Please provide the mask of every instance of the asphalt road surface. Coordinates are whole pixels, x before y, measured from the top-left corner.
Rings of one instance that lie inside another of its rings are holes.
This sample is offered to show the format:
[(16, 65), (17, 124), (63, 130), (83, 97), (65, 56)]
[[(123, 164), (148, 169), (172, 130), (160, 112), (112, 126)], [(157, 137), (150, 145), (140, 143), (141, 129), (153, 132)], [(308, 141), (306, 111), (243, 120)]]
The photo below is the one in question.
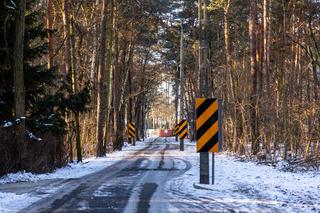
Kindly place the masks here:
[[(90, 174), (81, 178), (52, 181), (51, 183), (45, 182), (43, 184), (49, 184), (64, 185), (55, 194), (43, 199), (20, 211), (24, 213), (31, 213), (40, 212), (44, 213), (55, 212), (88, 212), (92, 213), (135, 212), (193, 212), (192, 208), (187, 211), (189, 203), (183, 203), (184, 199), (176, 199), (169, 197), (164, 190), (164, 186), (167, 181), (182, 174), (191, 168), (191, 164), (187, 161), (178, 156), (171, 155), (169, 150), (178, 150), (180, 146), (172, 144), (166, 144), (158, 139), (154, 139), (144, 150), (138, 151), (129, 157), (96, 173)], [(179, 206), (184, 209), (179, 210)]]

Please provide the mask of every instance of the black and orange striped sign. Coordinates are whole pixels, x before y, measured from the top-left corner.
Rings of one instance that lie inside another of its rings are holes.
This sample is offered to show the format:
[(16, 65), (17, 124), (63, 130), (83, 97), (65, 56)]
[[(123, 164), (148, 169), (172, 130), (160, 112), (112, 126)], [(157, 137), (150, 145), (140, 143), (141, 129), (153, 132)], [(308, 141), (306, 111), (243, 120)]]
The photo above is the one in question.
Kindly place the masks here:
[(129, 138), (135, 138), (136, 136), (135, 124), (133, 122), (129, 122), (128, 125), (128, 134)]
[(179, 125), (180, 124), (176, 124), (174, 130), (175, 135), (178, 135)]
[(197, 148), (197, 152), (219, 152), (219, 145), (220, 147), (219, 140), (220, 140), (219, 129), (219, 104), (220, 106), (218, 99), (214, 98), (196, 98), (195, 106), (196, 110), (196, 120)]
[(180, 140), (182, 140), (186, 138), (188, 134), (188, 124), (187, 120), (182, 119), (179, 123), (178, 126), (179, 124), (178, 133), (177, 131)]

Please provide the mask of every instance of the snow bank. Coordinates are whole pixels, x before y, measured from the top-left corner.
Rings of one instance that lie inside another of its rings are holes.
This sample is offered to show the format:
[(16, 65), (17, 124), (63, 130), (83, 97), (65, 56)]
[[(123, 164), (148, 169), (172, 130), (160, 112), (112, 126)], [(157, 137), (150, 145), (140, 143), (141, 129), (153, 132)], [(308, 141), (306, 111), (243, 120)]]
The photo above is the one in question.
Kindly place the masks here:
[(5, 122), (4, 121), (3, 127), (5, 128), (9, 127), (13, 125), (13, 123), (9, 121)]
[(16, 212), (30, 205), (34, 202), (38, 200), (39, 198), (31, 196), (28, 194), (27, 193), (25, 194), (18, 195), (14, 193), (4, 193), (0, 192), (0, 212), (3, 213), (9, 213)]
[(40, 176), (38, 175), (33, 174), (28, 172), (22, 171), (21, 172), (13, 173), (8, 174), (0, 178), (0, 184), (10, 183), (21, 182), (29, 182), (27, 181), (35, 182), (39, 180), (40, 180)]
[(124, 158), (134, 154), (138, 150), (143, 148), (153, 139), (149, 139), (144, 142), (137, 141), (136, 146), (132, 146), (125, 143), (123, 150), (108, 154), (106, 157), (98, 158), (92, 157), (84, 159), (82, 163), (70, 163), (66, 166), (58, 169), (51, 173), (39, 174), (35, 174), (23, 171), (15, 173), (11, 173), (4, 176), (0, 178), (0, 184), (12, 183), (19, 182), (36, 182), (40, 180), (60, 178), (61, 179), (78, 178), (103, 169), (106, 167), (111, 165)]

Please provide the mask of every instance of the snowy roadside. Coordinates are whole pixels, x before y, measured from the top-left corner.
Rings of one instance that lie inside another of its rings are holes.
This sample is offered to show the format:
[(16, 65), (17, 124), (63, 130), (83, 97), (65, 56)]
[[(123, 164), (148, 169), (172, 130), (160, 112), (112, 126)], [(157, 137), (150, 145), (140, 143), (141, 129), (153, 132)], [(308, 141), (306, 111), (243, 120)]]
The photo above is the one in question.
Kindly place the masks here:
[(82, 163), (70, 163), (66, 166), (58, 169), (53, 172), (49, 173), (41, 174), (34, 174), (27, 172), (21, 172), (8, 174), (0, 178), (0, 213), (11, 213), (16, 212), (49, 195), (52, 194), (60, 188), (55, 186), (55, 189), (49, 188), (48, 189), (44, 187), (43, 189), (46, 193), (40, 196), (32, 193), (23, 193), (1, 192), (1, 186), (8, 185), (21, 182), (25, 182), (29, 183), (40, 182), (44, 180), (57, 179), (62, 179), (79, 178), (92, 173), (97, 172), (107, 167), (112, 165), (125, 158), (132, 156), (136, 152), (146, 147), (154, 138), (149, 138), (144, 142), (138, 142), (137, 140), (136, 146), (133, 146), (125, 144), (122, 151), (118, 151), (113, 153), (107, 154), (107, 156), (102, 158), (96, 158), (92, 157), (90, 158), (84, 159)]
[[(204, 212), (214, 211), (219, 212), (231, 211), (232, 212), (320, 212), (320, 172), (296, 173), (284, 172), (272, 167), (264, 165), (258, 165), (253, 162), (242, 162), (233, 157), (228, 156), (224, 154), (216, 154), (215, 161), (215, 185), (205, 185), (199, 184), (199, 153), (195, 153), (195, 146), (186, 146), (185, 152), (174, 151), (170, 154), (179, 156), (184, 159), (190, 161), (192, 168), (182, 175), (174, 179), (170, 180), (166, 186), (166, 190), (171, 197), (177, 199), (186, 199), (195, 206), (201, 206)], [(179, 206), (180, 209), (185, 207)], [(172, 209), (176, 208), (172, 205)]]

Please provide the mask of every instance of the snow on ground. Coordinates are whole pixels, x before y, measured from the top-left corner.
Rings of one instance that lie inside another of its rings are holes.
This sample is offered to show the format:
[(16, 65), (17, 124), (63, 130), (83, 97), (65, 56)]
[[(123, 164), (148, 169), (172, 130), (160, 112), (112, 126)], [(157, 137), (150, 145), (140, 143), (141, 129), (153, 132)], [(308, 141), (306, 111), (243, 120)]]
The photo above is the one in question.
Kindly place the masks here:
[[(174, 150), (166, 151), (166, 155), (174, 156), (182, 161), (176, 160), (176, 168), (183, 169), (185, 168), (184, 160), (190, 161), (192, 167), (181, 176), (170, 180), (166, 185), (165, 188), (172, 200), (183, 200), (196, 207), (201, 207), (204, 212), (210, 212), (214, 211), (219, 212), (231, 211), (240, 212), (320, 212), (320, 172), (295, 173), (285, 172), (279, 170), (275, 168), (250, 162), (242, 162), (235, 158), (224, 154), (216, 154), (215, 161), (215, 185), (205, 185), (199, 184), (199, 153), (195, 153), (195, 143), (188, 140), (185, 141), (185, 151)], [(143, 148), (149, 143), (138, 142), (136, 147), (126, 145), (122, 151), (109, 154), (104, 158), (91, 158), (85, 159), (83, 163), (72, 163), (51, 173), (43, 174), (35, 174), (24, 172), (9, 174), (0, 179), (0, 184), (28, 181), (36, 182), (42, 180), (60, 178), (64, 179), (71, 178), (77, 178), (101, 170), (106, 167), (115, 163), (120, 160), (133, 154), (138, 150)], [(41, 197), (28, 193), (18, 194), (6, 192), (0, 192), (0, 213), (12, 213), (17, 211), (44, 197), (55, 192), (51, 188), (51, 192)], [(158, 142), (173, 144), (179, 144), (174, 137), (169, 138), (161, 138)], [(109, 196), (104, 193), (103, 186), (95, 192), (97, 196)], [(183, 206), (178, 206), (177, 210), (183, 209)], [(141, 164), (147, 164), (143, 160)], [(172, 205), (172, 209), (177, 208)]]
[(135, 147), (127, 144), (125, 144), (122, 151), (118, 151), (107, 155), (107, 156), (102, 158), (98, 158), (92, 157), (84, 159), (82, 163), (70, 163), (66, 166), (58, 169), (51, 173), (39, 174), (34, 174), (27, 172), (23, 171), (15, 173), (11, 173), (4, 176), (0, 178), (0, 184), (20, 182), (29, 182), (27, 181), (36, 182), (40, 180), (59, 178), (65, 179), (74, 178), (78, 178), (91, 173), (96, 172), (110, 165), (111, 165), (117, 161), (129, 156), (136, 151), (145, 147), (147, 142), (152, 139), (148, 139), (144, 142), (137, 142)]
[(4, 193), (0, 192), (0, 212), (5, 213), (9, 213), (16, 212), (25, 207), (30, 205), (34, 202), (38, 200), (38, 198), (37, 197), (33, 197), (31, 196), (27, 193), (19, 195), (18, 195), (14, 193)]
[[(0, 178), (0, 184), (7, 184), (19, 182), (36, 182), (41, 180), (54, 179), (61, 179), (78, 178), (89, 174), (95, 172), (99, 171), (111, 165), (116, 163), (121, 160), (132, 155), (137, 151), (147, 146), (152, 138), (149, 138), (142, 142), (137, 141), (136, 146), (132, 146), (127, 144), (124, 145), (123, 150), (109, 154), (105, 157), (101, 158), (95, 158), (93, 157), (85, 159), (82, 163), (71, 163), (64, 167), (58, 169), (51, 173), (41, 174), (34, 174), (27, 172), (10, 173)], [(42, 198), (54, 193), (54, 192), (60, 188), (56, 188), (54, 189), (45, 189), (46, 193), (45, 195), (39, 197), (32, 194), (27, 193), (19, 194), (8, 192), (0, 192), (0, 213), (12, 213), (17, 212), (22, 209), (28, 206)]]
[[(177, 144), (180, 144), (179, 138), (176, 142), (175, 137), (163, 137), (158, 139), (157, 140), (157, 141), (165, 143), (175, 144), (179, 145)], [(195, 142), (188, 140), (190, 139), (185, 139), (187, 140), (184, 140), (184, 144), (188, 146), (189, 145), (195, 145)]]
[(258, 165), (252, 162), (242, 162), (225, 154), (215, 154), (215, 185), (207, 185), (199, 184), (199, 153), (195, 153), (195, 143), (186, 145), (185, 152), (173, 151), (172, 155), (177, 155), (186, 160), (191, 162), (192, 168), (182, 175), (172, 180), (166, 185), (166, 189), (171, 196), (176, 199), (188, 199), (192, 202), (196, 203), (209, 211), (215, 211), (219, 212), (228, 210), (238, 212), (320, 212), (320, 172), (296, 173), (284, 172), (272, 167), (263, 165)]

